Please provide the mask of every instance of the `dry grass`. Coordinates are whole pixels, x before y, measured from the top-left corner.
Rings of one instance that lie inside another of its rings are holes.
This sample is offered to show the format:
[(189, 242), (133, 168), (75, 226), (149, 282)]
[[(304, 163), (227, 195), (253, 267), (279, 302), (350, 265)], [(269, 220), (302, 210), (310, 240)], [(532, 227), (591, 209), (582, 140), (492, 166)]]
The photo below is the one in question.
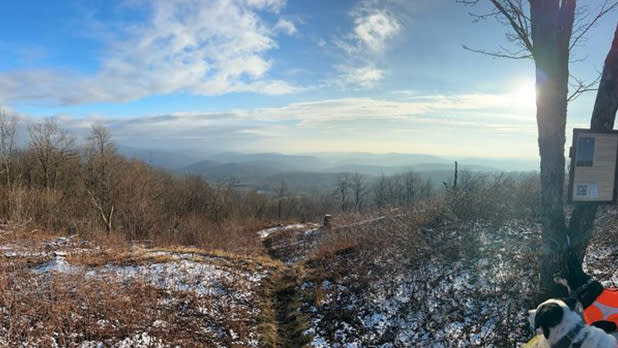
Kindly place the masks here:
[[(353, 217), (352, 221), (337, 216), (332, 231), (324, 231), (320, 244), (306, 263), (307, 275), (304, 280), (309, 284), (300, 294), (305, 297), (303, 311), (312, 315), (317, 332), (331, 344), (355, 341), (370, 346), (379, 346), (385, 343), (401, 345), (396, 335), (418, 325), (420, 334), (440, 331), (444, 322), (465, 322), (466, 301), (474, 302), (501, 303), (507, 298), (509, 305), (497, 318), (498, 322), (478, 346), (493, 344), (499, 346), (511, 346), (527, 332), (520, 315), (534, 294), (530, 275), (536, 268), (534, 255), (538, 255), (538, 235), (532, 223), (512, 223), (497, 231), (487, 225), (467, 224), (441, 213), (440, 209), (427, 210), (415, 214), (394, 211), (383, 218)], [(465, 274), (478, 274), (476, 265), (481, 259), (508, 267), (508, 272), (498, 273), (489, 280), (497, 285), (453, 289), (455, 275), (463, 269)], [(469, 335), (479, 334), (481, 326), (495, 320), (479, 310), (476, 319), (462, 326), (462, 330), (472, 330)], [(381, 324), (369, 328), (363, 321), (372, 315), (394, 316), (383, 324), (392, 327), (381, 332)], [(392, 304), (409, 295), (403, 304), (395, 310)], [(479, 241), (481, 231), (489, 234), (489, 240)], [(408, 320), (405, 327), (396, 327), (401, 320)], [(437, 295), (436, 289), (446, 289), (444, 293)], [(444, 340), (445, 347), (454, 341)], [(435, 309), (429, 304), (440, 303)], [(450, 295), (458, 300), (451, 302)]]
[[(0, 332), (0, 337), (11, 344), (24, 344), (30, 347), (51, 347), (53, 342), (61, 346), (70, 346), (86, 341), (103, 342), (108, 345), (143, 332), (167, 342), (189, 347), (213, 346), (219, 342), (213, 330), (204, 330), (204, 320), (216, 328), (233, 329), (240, 337), (247, 337), (253, 322), (242, 313), (235, 313), (234, 308), (187, 293), (177, 293), (172, 296), (165, 291), (136, 282), (128, 285), (107, 280), (85, 279), (79, 275), (56, 274), (45, 279), (37, 279), (23, 274), (16, 277), (3, 271), (0, 275), (0, 307), (5, 313), (0, 320), (5, 332)], [(226, 312), (225, 319), (213, 318), (203, 312)], [(232, 338), (226, 338), (223, 343), (234, 346)]]
[(314, 261), (326, 261), (339, 255), (356, 252), (364, 252), (369, 261), (375, 258), (400, 257), (404, 255), (409, 255), (420, 260), (428, 253), (436, 252), (436, 241), (440, 236), (432, 235), (432, 226), (441, 223), (444, 217), (444, 207), (437, 202), (429, 202), (421, 208), (411, 207), (407, 209), (392, 209), (379, 215), (365, 216), (354, 214), (335, 217), (331, 228), (324, 230), (316, 247), (310, 254), (310, 259)]
[[(55, 344), (66, 347), (75, 346), (85, 342), (100, 342), (109, 346), (145, 333), (159, 342), (187, 347), (246, 347), (248, 339), (258, 339), (258, 334), (266, 337), (268, 329), (276, 326), (273, 311), (268, 309), (269, 303), (265, 298), (266, 285), (250, 285), (246, 278), (259, 273), (264, 274), (281, 270), (283, 264), (263, 256), (249, 257), (222, 250), (207, 250), (180, 246), (152, 249), (130, 248), (127, 243), (110, 243), (104, 248), (97, 247), (90, 241), (85, 249), (77, 237), (61, 239), (68, 242), (61, 245), (57, 243), (58, 237), (40, 232), (0, 232), (3, 245), (11, 248), (0, 264), (0, 347), (22, 345), (30, 347), (47, 347)], [(211, 265), (230, 275), (219, 280), (219, 286), (226, 291), (213, 297), (191, 291), (163, 289), (140, 279), (115, 278), (113, 271), (97, 273), (109, 267), (136, 267), (154, 264), (174, 264), (182, 261)], [(51, 261), (58, 250), (66, 253), (66, 261), (75, 268), (67, 273), (48, 272), (42, 273), (34, 272), (35, 267)], [(238, 294), (253, 294), (248, 299)], [(95, 276), (87, 274), (96, 270)]]

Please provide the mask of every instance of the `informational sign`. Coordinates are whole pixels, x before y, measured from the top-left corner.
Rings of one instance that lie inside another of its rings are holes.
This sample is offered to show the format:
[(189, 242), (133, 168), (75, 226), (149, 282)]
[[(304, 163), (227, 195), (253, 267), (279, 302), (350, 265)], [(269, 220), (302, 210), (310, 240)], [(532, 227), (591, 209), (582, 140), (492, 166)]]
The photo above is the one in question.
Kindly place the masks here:
[(616, 178), (618, 174), (618, 131), (602, 132), (596, 132), (586, 129), (573, 129), (573, 144), (570, 153), (570, 163), (568, 197), (569, 203), (611, 203), (616, 202), (617, 195)]

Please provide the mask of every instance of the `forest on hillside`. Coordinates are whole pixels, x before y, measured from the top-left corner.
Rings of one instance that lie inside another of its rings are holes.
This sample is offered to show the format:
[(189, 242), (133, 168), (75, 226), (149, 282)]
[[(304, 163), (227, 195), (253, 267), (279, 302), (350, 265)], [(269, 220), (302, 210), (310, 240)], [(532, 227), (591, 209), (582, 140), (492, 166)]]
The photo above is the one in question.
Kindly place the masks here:
[(395, 175), (372, 177), (356, 173), (340, 173), (332, 188), (326, 193), (296, 193), (287, 188), (285, 180), (280, 181), (272, 193), (239, 188), (234, 177), (212, 180), (193, 174), (180, 174), (152, 167), (139, 160), (126, 158), (119, 154), (108, 130), (102, 126), (94, 126), (86, 139), (76, 139), (52, 117), (27, 125), (27, 146), (16, 146), (17, 118), (2, 114), (0, 119), (0, 218), (18, 225), (72, 234), (78, 233), (93, 237), (112, 235), (128, 241), (140, 240), (214, 248), (250, 250), (251, 238), (243, 238), (243, 234), (261, 227), (288, 221), (316, 221), (326, 214), (344, 213), (360, 215), (388, 209), (409, 207), (427, 201), (443, 201), (456, 216), (466, 219), (500, 219), (508, 215), (535, 216), (538, 212), (538, 179), (536, 174), (507, 173), (495, 174), (461, 171), (457, 182), (434, 183), (411, 171)]

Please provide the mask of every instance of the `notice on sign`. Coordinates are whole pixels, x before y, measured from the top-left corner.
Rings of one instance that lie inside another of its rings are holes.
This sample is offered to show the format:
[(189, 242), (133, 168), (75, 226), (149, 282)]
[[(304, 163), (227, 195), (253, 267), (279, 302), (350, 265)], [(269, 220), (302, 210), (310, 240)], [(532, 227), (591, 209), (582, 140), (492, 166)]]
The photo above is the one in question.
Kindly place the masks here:
[(584, 198), (593, 199), (598, 198), (599, 194), (598, 185), (597, 183), (579, 183), (575, 185), (575, 196), (580, 198)]

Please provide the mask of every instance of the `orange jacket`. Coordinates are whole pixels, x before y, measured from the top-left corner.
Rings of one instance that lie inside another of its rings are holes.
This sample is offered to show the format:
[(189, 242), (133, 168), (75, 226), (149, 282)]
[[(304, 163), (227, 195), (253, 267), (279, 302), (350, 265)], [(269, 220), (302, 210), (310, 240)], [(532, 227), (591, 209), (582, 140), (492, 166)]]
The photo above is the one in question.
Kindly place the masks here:
[(584, 310), (584, 320), (589, 325), (595, 322), (603, 320), (614, 322), (618, 327), (618, 288), (613, 288), (607, 289), (606, 287), (593, 303)]

